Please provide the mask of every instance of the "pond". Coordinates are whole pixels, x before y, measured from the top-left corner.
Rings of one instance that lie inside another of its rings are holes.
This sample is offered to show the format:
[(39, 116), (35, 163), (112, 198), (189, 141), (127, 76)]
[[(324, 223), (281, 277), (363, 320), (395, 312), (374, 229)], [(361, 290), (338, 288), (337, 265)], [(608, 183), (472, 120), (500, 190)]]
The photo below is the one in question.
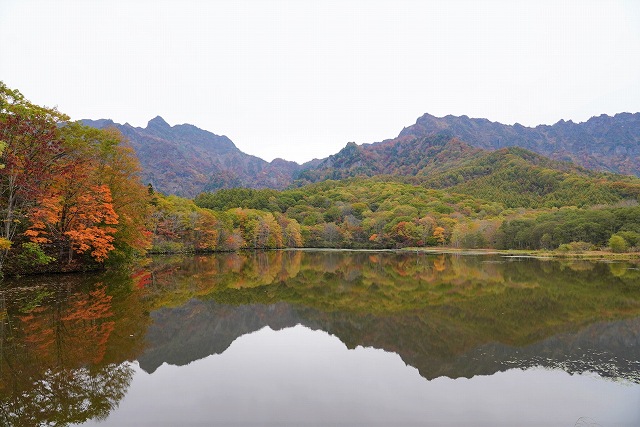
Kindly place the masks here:
[(59, 425), (140, 426), (232, 425), (237, 426), (418, 425), (529, 426), (640, 426), (640, 271), (637, 264), (504, 257), (497, 255), (458, 255), (397, 252), (306, 251), (302, 250), (154, 257), (149, 264), (132, 272), (19, 278), (6, 282), (0, 293), (0, 425), (17, 426)]

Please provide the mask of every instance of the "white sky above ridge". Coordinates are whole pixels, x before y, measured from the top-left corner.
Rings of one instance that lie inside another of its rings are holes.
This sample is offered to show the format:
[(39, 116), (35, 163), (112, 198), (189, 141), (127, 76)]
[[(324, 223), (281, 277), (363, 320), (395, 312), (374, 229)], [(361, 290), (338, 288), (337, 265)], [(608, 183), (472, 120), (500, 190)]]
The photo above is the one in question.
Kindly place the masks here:
[(482, 117), (508, 124), (518, 122), (527, 126), (554, 123), (561, 119), (582, 122), (595, 115), (640, 111), (640, 1), (397, 1), (241, 1), (119, 1), (60, 1), (0, 0), (0, 79), (39, 105), (56, 106), (74, 119), (107, 118), (141, 127), (158, 114), (171, 124), (190, 123), (220, 135), (227, 135), (242, 151), (269, 160), (278, 157), (301, 162), (334, 154), (349, 142), (368, 143), (393, 137), (423, 114)]

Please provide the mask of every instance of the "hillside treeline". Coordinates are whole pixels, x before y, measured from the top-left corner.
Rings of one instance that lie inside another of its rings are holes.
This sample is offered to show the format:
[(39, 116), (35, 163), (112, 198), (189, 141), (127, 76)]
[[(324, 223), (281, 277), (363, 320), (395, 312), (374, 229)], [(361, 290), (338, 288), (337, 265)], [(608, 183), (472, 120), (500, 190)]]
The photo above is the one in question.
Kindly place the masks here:
[(619, 202), (615, 205), (601, 205), (582, 208), (570, 207), (540, 209), (506, 208), (501, 203), (491, 202), (468, 195), (437, 190), (378, 177), (374, 178), (328, 181), (285, 191), (244, 189), (228, 189), (199, 195), (194, 201), (197, 206), (210, 209), (222, 216), (244, 209), (294, 220), (300, 225), (303, 246), (312, 247), (392, 248), (446, 245), (461, 248), (552, 249), (574, 242), (583, 242), (598, 248), (607, 247), (612, 236), (619, 235), (626, 241), (627, 249), (637, 246), (640, 229), (640, 207), (635, 199)]

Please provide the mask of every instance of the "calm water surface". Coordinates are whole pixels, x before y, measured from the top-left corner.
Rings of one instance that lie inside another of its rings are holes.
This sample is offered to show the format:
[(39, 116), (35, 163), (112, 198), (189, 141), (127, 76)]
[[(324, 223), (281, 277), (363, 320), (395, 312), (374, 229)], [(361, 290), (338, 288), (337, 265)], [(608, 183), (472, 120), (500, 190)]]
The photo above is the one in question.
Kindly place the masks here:
[(0, 294), (0, 426), (63, 425), (137, 426), (242, 425), (323, 425), (624, 426), (640, 426), (640, 271), (636, 264), (554, 261), (493, 256), (455, 256), (381, 252), (281, 251), (189, 257), (160, 257), (133, 273), (25, 278), (10, 283)]

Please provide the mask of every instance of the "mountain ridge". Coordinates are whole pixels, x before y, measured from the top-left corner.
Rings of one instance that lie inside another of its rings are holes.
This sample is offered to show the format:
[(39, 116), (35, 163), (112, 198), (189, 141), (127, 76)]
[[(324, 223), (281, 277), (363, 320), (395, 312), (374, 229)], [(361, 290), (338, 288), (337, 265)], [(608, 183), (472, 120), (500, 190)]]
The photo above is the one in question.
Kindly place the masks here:
[(585, 169), (640, 176), (640, 113), (619, 113), (613, 116), (604, 115), (595, 116), (582, 123), (560, 120), (556, 124), (527, 127), (518, 124), (506, 125), (483, 118), (450, 115), (439, 118), (427, 113), (418, 118), (415, 124), (404, 128), (396, 138), (359, 145), (351, 142), (334, 155), (300, 164), (282, 159), (275, 159), (269, 162), (243, 152), (226, 136), (218, 135), (190, 124), (169, 125), (160, 115), (150, 120), (145, 128), (118, 124), (109, 119), (83, 120), (84, 124), (100, 128), (113, 126), (120, 130), (128, 139), (139, 157), (143, 170), (142, 179), (160, 192), (193, 198), (201, 192), (236, 187), (284, 189), (293, 184), (302, 185), (327, 179), (340, 179), (356, 176), (371, 176), (383, 174), (426, 178), (441, 175), (451, 169), (459, 169), (462, 165), (491, 151), (512, 147), (519, 147), (560, 162), (570, 162)]
[(203, 191), (211, 191), (221, 188), (241, 187), (282, 189), (289, 185), (291, 178), (302, 166), (283, 159), (275, 159), (269, 162), (243, 152), (226, 136), (218, 135), (190, 124), (183, 124), (171, 126), (159, 115), (148, 122), (145, 128), (119, 124), (110, 119), (82, 120), (83, 124), (98, 128), (115, 127), (126, 137), (138, 156), (142, 167), (142, 180), (161, 192), (186, 197), (193, 197)]
[(446, 131), (475, 147), (493, 150), (510, 146), (518, 146), (557, 160), (571, 161), (586, 168), (630, 175), (640, 176), (640, 113), (623, 112), (611, 116), (604, 114), (592, 117), (585, 122), (577, 123), (570, 120), (560, 120), (552, 125), (539, 125), (535, 127), (527, 127), (520, 124), (508, 125), (482, 118), (470, 118), (466, 115), (437, 117), (427, 113), (417, 119), (415, 124), (404, 128), (397, 137), (409, 136), (424, 137)]

